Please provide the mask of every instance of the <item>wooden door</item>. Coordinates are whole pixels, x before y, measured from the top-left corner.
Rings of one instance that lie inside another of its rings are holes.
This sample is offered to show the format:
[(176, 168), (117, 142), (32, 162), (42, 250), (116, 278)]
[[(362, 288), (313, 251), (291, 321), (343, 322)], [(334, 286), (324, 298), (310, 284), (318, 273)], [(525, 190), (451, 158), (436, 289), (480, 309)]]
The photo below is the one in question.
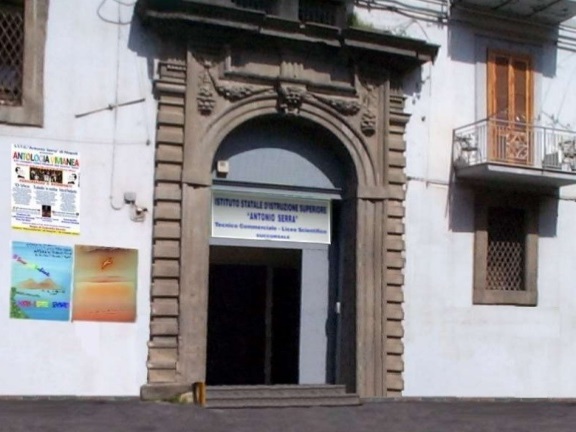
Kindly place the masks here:
[(489, 50), (488, 55), (488, 122), (490, 142), (488, 144), (488, 155), (490, 160), (500, 162), (521, 165), (531, 165), (533, 160), (532, 116), (533, 112), (533, 89), (532, 66), (530, 57)]

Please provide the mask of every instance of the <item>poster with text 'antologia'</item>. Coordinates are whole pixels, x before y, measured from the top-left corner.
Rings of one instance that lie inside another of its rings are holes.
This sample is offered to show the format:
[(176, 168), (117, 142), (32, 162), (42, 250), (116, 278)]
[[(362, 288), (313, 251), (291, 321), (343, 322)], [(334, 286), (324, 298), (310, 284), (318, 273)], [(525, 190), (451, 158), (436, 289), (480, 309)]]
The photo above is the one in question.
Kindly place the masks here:
[(73, 310), (72, 321), (80, 321), (134, 322), (136, 318), (136, 300), (138, 252), (134, 249), (79, 245), (75, 246), (74, 277)]
[(12, 144), (11, 183), (12, 187), (11, 208), (12, 229), (50, 233), (78, 235), (80, 231), (80, 189), (79, 185), (80, 175), (80, 165), (78, 152), (72, 152), (18, 144)]
[(22, 242), (12, 242), (10, 306), (10, 317), (18, 319), (29, 319), (63, 321), (69, 321), (70, 312), (71, 271), (72, 267), (72, 247)]

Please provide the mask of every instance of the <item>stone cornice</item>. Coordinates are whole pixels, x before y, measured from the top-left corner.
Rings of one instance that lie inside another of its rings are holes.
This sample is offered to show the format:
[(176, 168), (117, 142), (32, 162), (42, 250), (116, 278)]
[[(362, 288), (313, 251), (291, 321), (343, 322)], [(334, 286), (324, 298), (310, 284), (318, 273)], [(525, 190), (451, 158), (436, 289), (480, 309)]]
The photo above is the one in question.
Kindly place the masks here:
[(228, 39), (244, 35), (255, 34), (274, 43), (281, 41), (298, 44), (320, 43), (325, 46), (348, 50), (359, 54), (368, 53), (373, 62), (392, 62), (394, 68), (403, 71), (411, 69), (436, 57), (439, 47), (420, 40), (396, 36), (389, 33), (363, 30), (356, 28), (341, 28), (311, 23), (302, 23), (255, 11), (206, 5), (182, 0), (171, 0), (159, 2), (155, 0), (138, 0), (137, 12), (143, 20), (168, 32), (185, 33), (198, 33), (197, 36), (206, 35), (210, 33)]

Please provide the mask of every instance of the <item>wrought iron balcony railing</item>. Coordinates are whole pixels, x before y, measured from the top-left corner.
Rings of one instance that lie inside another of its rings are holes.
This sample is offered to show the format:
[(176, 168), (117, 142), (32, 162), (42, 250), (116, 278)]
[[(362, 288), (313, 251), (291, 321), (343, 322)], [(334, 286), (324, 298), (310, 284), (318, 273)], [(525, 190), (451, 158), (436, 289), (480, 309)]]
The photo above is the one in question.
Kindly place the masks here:
[(459, 169), (464, 167), (490, 163), (535, 169), (569, 172), (576, 174), (576, 132), (538, 126), (528, 123), (504, 121), (493, 119), (486, 119), (455, 129), (453, 133), (453, 155), (455, 168)]

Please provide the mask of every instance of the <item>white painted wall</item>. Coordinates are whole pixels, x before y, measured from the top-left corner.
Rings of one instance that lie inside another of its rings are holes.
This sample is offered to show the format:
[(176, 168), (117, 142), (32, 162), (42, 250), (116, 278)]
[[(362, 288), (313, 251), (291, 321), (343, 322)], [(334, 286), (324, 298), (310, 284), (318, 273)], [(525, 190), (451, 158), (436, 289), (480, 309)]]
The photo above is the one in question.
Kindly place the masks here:
[[(425, 65), (406, 80), (407, 109), (412, 115), (406, 135), (408, 184), (406, 226), (405, 343), (404, 396), (514, 397), (575, 397), (576, 370), (573, 366), (576, 355), (576, 267), (573, 263), (575, 253), (576, 187), (561, 189), (562, 200), (547, 200), (541, 208), (538, 272), (538, 307), (522, 307), (472, 305), (473, 249), (473, 194), (461, 188), (454, 188), (456, 197), (452, 202), (449, 193), (452, 129), (477, 121), (477, 69), (474, 63), (461, 60), (474, 55), (476, 38), (474, 30), (463, 27), (455, 28), (387, 12), (355, 8), (361, 18), (379, 28), (426, 40), (442, 46), (434, 64)], [(543, 62), (555, 69), (554, 75), (537, 77), (537, 115), (541, 125), (576, 129), (576, 88), (573, 83), (576, 66), (576, 51), (557, 49), (550, 44), (539, 44)], [(563, 28), (562, 35), (574, 35), (572, 30)], [(550, 233), (550, 227), (556, 223), (556, 233)], [(450, 222), (450, 211), (457, 217)]]
[[(0, 196), (5, 204), (0, 209), (0, 264), (0, 284), (5, 289), (0, 298), (0, 395), (136, 395), (146, 381), (151, 245), (151, 218), (142, 223), (130, 222), (127, 208), (118, 209), (125, 191), (136, 191), (140, 205), (152, 207), (155, 103), (151, 93), (151, 69), (145, 55), (154, 51), (154, 39), (141, 33), (137, 25), (115, 25), (101, 19), (130, 21), (133, 10), (112, 0), (51, 0), (45, 61), (45, 122), (43, 128), (0, 126)], [(555, 235), (542, 237), (539, 243), (539, 305), (534, 308), (472, 305), (472, 196), (464, 190), (458, 194), (459, 229), (449, 223), (450, 208), (448, 191), (452, 129), (476, 120), (475, 65), (455, 59), (447, 50), (450, 34), (446, 26), (375, 10), (370, 13), (357, 9), (362, 18), (384, 28), (442, 45), (437, 60), (414, 73), (406, 82), (407, 109), (412, 115), (406, 138), (409, 182), (407, 204), (407, 251), (405, 321), (405, 396), (474, 396), (573, 397), (576, 374), (572, 361), (576, 356), (576, 298), (573, 294), (576, 269), (571, 262), (574, 251), (576, 204), (569, 200), (559, 200)], [(11, 240), (66, 245), (83, 244), (135, 248), (139, 250), (138, 319), (132, 324), (32, 321), (8, 319)], [(82, 166), (81, 201), (81, 236), (68, 237), (11, 231), (10, 226), (10, 152), (13, 142), (80, 152)], [(561, 49), (551, 56), (552, 46), (543, 46), (545, 59), (555, 59), (555, 75), (541, 78), (539, 93), (541, 122), (576, 129), (576, 87), (571, 84), (576, 68), (576, 52)], [(474, 32), (462, 29), (454, 46), (462, 54), (474, 51)], [(145, 97), (146, 102), (77, 118), (76, 114)], [(555, 203), (542, 205), (541, 223), (548, 226), (555, 217)], [(576, 198), (576, 188), (562, 190), (564, 198)]]
[[(129, 21), (132, 17), (132, 7), (122, 6), (114, 0), (50, 0), (45, 62), (45, 120), (43, 128), (0, 126), (0, 196), (4, 204), (0, 209), (0, 282), (4, 292), (0, 297), (0, 395), (138, 395), (140, 387), (146, 382), (147, 343), (149, 331), (149, 301), (151, 246), (151, 216), (143, 223), (131, 222), (127, 206), (117, 211), (112, 206), (122, 205), (124, 191), (137, 192), (138, 204), (152, 208), (153, 191), (155, 102), (151, 92), (151, 78), (144, 53), (153, 51), (154, 41), (141, 34), (137, 25), (118, 25), (106, 22), (98, 14), (106, 19)], [(57, 322), (8, 319), (9, 303), (11, 241), (24, 241), (72, 246), (79, 244), (135, 248), (139, 250), (137, 322), (124, 324), (84, 322)], [(12, 231), (10, 227), (11, 165), (11, 146), (14, 142), (80, 152), (81, 163), (81, 234), (74, 237)], [(145, 97), (146, 102), (77, 118), (77, 114)]]

